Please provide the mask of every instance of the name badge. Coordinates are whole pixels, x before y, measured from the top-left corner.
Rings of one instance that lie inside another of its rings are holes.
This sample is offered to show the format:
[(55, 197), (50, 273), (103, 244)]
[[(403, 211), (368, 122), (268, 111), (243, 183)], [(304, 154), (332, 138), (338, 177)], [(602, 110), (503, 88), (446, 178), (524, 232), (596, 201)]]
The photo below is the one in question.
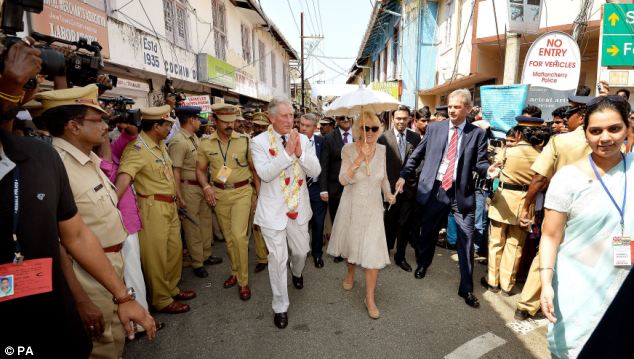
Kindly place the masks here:
[(223, 166), (218, 172), (217, 176), (216, 177), (217, 180), (223, 183), (227, 183), (226, 182), (232, 171), (233, 170), (227, 167), (228, 166)]
[(614, 266), (630, 266), (632, 263), (632, 253), (631, 238), (628, 236), (619, 237), (621, 236), (615, 236), (612, 243), (613, 253), (613, 261)]
[(443, 161), (440, 165), (438, 172), (440, 175), (444, 175), (446, 172), (448, 168), (449, 163), (447, 162), (449, 161)]
[(52, 258), (40, 258), (42, 259), (24, 260), (20, 265), (11, 263), (0, 265), (0, 302), (7, 301), (23, 297), (49, 292), (53, 290), (52, 281)]

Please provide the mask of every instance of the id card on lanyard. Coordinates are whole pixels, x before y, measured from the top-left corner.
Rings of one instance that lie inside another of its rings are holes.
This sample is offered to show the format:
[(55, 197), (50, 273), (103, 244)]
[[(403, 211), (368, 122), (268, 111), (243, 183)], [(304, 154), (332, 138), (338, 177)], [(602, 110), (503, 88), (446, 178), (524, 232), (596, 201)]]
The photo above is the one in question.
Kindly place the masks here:
[(13, 218), (12, 235), (14, 243), (14, 262), (0, 265), (0, 302), (6, 301), (18, 298), (52, 291), (52, 258), (44, 258), (28, 260), (24, 260), (24, 256), (21, 254), (22, 249), (17, 236), (18, 223), (20, 206), (19, 195), (19, 171), (17, 165), (13, 170)]
[(625, 156), (621, 154), (623, 158), (624, 187), (622, 204), (620, 207), (603, 181), (590, 154), (588, 155), (589, 161), (595, 175), (614, 206), (618, 211), (620, 218), (620, 236), (615, 236), (612, 238), (613, 266), (631, 266), (633, 257), (632, 252), (631, 238), (624, 235), (624, 227), (625, 211), (627, 195), (627, 165)]

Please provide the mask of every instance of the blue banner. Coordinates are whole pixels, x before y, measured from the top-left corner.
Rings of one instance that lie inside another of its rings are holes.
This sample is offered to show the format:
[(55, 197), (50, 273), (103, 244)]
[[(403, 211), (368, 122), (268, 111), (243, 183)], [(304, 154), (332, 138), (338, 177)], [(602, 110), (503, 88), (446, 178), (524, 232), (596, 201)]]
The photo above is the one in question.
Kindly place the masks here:
[(496, 137), (502, 138), (506, 136), (506, 132), (517, 124), (515, 117), (522, 114), (520, 113), (525, 106), (529, 85), (518, 84), (520, 85), (492, 85), (480, 87), (481, 108), (483, 119), (490, 123), (491, 129)]

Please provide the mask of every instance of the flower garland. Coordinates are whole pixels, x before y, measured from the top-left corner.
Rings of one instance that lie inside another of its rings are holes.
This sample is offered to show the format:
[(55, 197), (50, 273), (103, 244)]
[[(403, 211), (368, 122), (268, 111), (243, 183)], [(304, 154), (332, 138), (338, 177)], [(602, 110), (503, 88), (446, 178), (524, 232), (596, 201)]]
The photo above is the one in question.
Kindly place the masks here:
[[(299, 191), (303, 183), (303, 179), (301, 179), (300, 166), (297, 159), (293, 158), (291, 163), (292, 169), (293, 180), (291, 183), (291, 178), (286, 175), (286, 171), (282, 171), (279, 176), (281, 188), (284, 195), (284, 199), (289, 211), (285, 214), (292, 219), (296, 219), (298, 216), (297, 208), (299, 204)], [(277, 147), (277, 138), (274, 133), (272, 125), (269, 125), (268, 129), (267, 129), (270, 147), (268, 152), (274, 157), (278, 156)]]

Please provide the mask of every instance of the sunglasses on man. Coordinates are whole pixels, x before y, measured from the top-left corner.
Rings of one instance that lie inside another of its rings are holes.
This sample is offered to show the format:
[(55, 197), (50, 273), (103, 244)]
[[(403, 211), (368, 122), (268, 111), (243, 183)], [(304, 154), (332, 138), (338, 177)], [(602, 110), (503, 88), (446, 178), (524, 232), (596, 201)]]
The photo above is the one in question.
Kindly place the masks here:
[(373, 127), (368, 126), (364, 126), (364, 128), (365, 132), (369, 132), (371, 131), (375, 133), (379, 131), (380, 127), (376, 126), (371, 126)]

